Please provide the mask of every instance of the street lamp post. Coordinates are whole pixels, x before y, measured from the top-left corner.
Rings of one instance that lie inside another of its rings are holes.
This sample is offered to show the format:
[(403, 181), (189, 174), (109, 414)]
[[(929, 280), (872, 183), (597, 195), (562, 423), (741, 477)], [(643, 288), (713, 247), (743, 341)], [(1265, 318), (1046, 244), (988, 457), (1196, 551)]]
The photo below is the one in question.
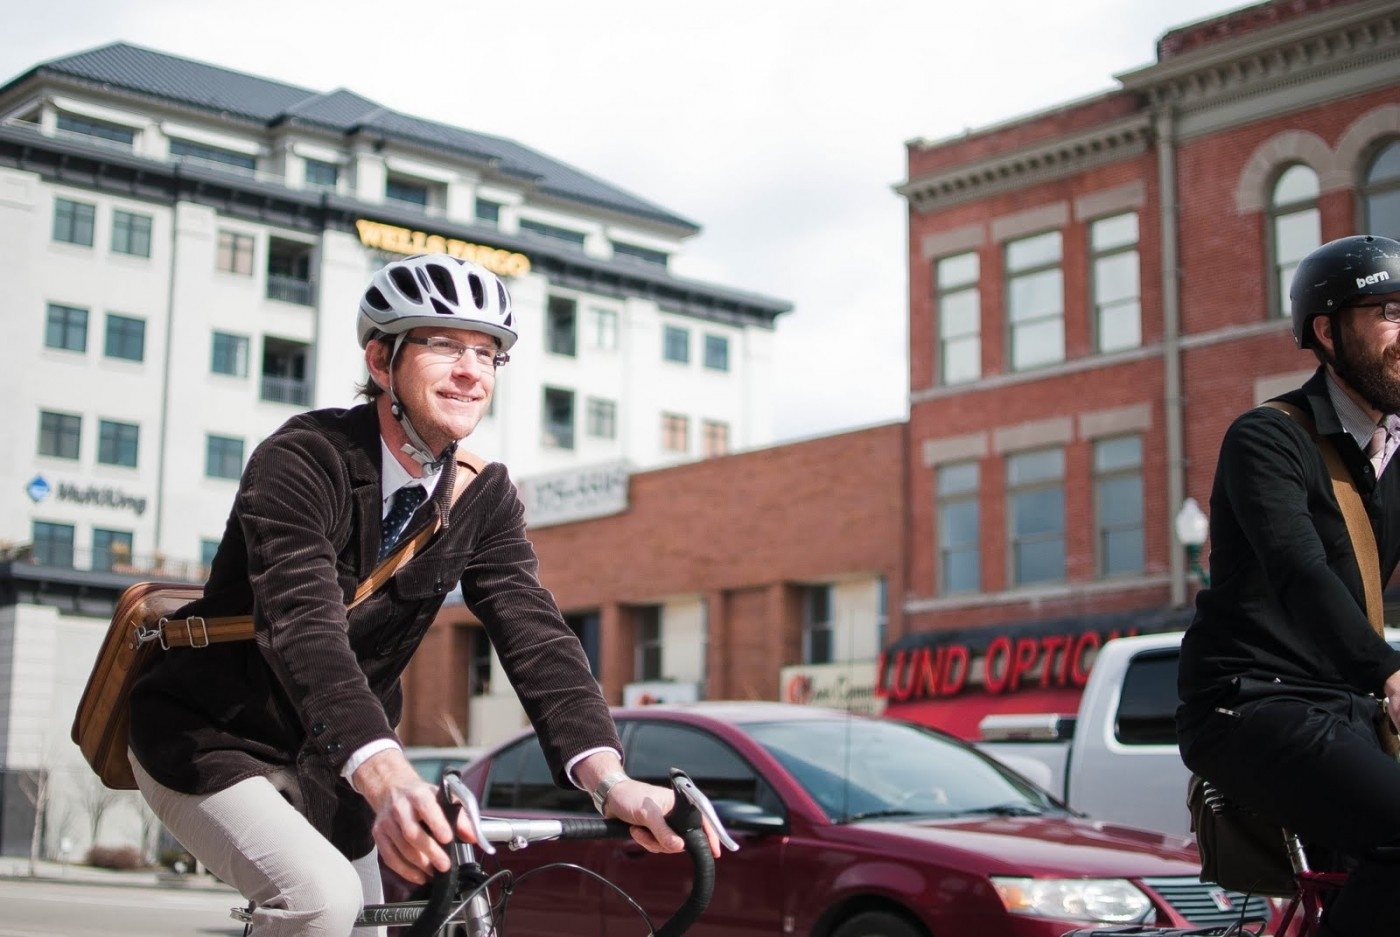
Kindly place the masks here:
[(1208, 519), (1194, 498), (1188, 497), (1183, 503), (1175, 518), (1175, 530), (1178, 540), (1186, 550), (1190, 571), (1195, 573), (1201, 583), (1207, 588), (1210, 584), (1209, 574), (1202, 566), (1200, 560), (1203, 545), (1208, 535), (1209, 529)]

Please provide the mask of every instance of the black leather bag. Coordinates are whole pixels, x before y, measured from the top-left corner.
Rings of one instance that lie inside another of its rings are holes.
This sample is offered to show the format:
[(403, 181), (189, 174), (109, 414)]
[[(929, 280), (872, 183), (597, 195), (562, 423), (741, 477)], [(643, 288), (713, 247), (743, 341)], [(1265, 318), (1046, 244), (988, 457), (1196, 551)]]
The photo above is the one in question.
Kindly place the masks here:
[(1296, 883), (1282, 827), (1223, 798), (1202, 779), (1193, 775), (1188, 784), (1187, 804), (1202, 863), (1201, 881), (1215, 883), (1229, 890), (1251, 895), (1287, 897), (1295, 893)]

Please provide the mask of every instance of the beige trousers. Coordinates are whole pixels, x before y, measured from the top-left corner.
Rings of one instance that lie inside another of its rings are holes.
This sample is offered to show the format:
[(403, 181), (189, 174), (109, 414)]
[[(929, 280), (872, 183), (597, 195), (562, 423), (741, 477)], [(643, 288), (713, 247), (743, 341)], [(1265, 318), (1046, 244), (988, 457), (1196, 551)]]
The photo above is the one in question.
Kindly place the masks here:
[(291, 806), (265, 777), (250, 778), (210, 795), (187, 795), (164, 787), (150, 777), (134, 756), (130, 757), (138, 787), (154, 813), (187, 850), (217, 876), (255, 904), (250, 937), (352, 937), (385, 937), (386, 928), (353, 929), (353, 922), (364, 904), (382, 902), (382, 886), (375, 850), (352, 863)]

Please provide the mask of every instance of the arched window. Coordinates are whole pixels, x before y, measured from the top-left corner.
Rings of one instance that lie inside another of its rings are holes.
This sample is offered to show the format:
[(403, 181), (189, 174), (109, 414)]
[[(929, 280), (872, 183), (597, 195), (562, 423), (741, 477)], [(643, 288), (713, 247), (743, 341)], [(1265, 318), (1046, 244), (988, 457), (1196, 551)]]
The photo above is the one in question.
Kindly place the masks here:
[(1321, 244), (1320, 214), (1317, 205), (1319, 187), (1317, 174), (1307, 166), (1295, 164), (1281, 173), (1274, 185), (1270, 200), (1271, 268), (1274, 272), (1272, 305), (1276, 315), (1287, 315), (1289, 290), (1294, 272), (1299, 262), (1310, 252)]
[(1375, 234), (1400, 240), (1400, 139), (1390, 143), (1379, 151), (1366, 174), (1362, 194), (1364, 228), (1362, 233)]

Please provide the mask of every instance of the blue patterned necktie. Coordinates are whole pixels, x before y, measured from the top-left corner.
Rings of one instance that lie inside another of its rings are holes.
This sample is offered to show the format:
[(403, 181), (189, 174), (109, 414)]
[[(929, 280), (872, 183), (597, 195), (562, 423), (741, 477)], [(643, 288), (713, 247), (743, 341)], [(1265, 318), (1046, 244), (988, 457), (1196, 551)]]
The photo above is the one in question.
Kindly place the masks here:
[(398, 489), (391, 498), (390, 510), (382, 521), (382, 543), (378, 559), (382, 562), (399, 540), (408, 522), (418, 507), (426, 498), (426, 490), (420, 485), (410, 485)]

